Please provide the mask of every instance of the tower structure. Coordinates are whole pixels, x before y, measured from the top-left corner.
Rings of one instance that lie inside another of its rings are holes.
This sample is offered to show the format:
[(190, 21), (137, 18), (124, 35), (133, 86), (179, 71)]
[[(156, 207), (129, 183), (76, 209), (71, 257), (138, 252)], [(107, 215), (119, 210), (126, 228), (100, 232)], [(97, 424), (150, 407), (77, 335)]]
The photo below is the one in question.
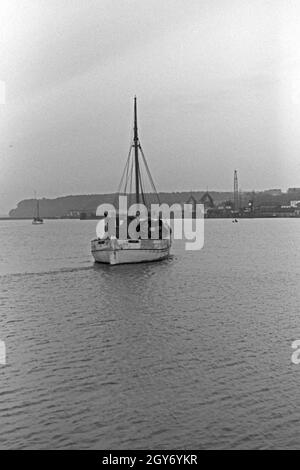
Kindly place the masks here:
[(239, 211), (239, 196), (238, 183), (238, 179), (237, 170), (234, 170), (234, 211)]

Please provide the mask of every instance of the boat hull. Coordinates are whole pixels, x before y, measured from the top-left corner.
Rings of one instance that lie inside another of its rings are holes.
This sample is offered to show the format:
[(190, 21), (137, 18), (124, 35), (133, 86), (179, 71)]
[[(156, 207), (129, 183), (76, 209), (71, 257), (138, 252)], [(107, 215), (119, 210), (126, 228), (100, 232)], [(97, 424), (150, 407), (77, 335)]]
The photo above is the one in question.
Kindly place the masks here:
[(41, 225), (45, 222), (41, 221), (32, 221), (32, 224), (35, 225)]
[(96, 239), (92, 241), (92, 254), (96, 262), (108, 264), (112, 265), (125, 264), (138, 263), (163, 260), (167, 258), (170, 253), (170, 240), (141, 240), (133, 242), (129, 240), (108, 240), (104, 242)]

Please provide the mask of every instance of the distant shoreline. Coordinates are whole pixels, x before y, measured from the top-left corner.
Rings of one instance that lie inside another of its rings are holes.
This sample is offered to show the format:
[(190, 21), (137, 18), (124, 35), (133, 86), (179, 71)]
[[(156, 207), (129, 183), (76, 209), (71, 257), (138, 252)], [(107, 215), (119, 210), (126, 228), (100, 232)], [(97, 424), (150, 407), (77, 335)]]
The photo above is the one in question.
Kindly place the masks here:
[[(252, 212), (251, 217), (289, 216), (296, 212), (300, 214), (300, 188), (289, 188), (287, 192), (283, 194), (281, 190), (267, 190), (260, 192), (247, 192), (241, 191), (239, 194), (239, 210), (245, 218), (247, 212)], [(115, 205), (116, 193), (98, 194), (66, 196), (50, 199), (45, 198), (39, 199), (39, 207), (41, 216), (45, 219), (76, 218), (87, 219), (95, 217), (99, 205), (104, 204), (111, 204)], [(209, 212), (208, 216), (212, 218), (222, 218), (234, 216), (234, 196), (232, 192), (202, 191), (190, 191), (188, 192), (159, 193), (160, 202), (166, 204), (170, 207), (174, 204), (179, 204), (183, 207), (184, 204), (189, 203), (195, 204), (204, 203), (204, 207)], [(16, 208), (1, 216), (1, 220), (21, 220), (32, 219), (36, 209), (36, 199), (24, 199), (18, 203)], [(156, 195), (150, 192), (147, 196), (149, 204), (157, 202)], [(299, 201), (299, 210), (295, 205)]]
[[(204, 216), (205, 220), (212, 219), (234, 219), (243, 220), (248, 219), (246, 220), (253, 219), (277, 219), (281, 218), (286, 219), (299, 219), (300, 215), (277, 215), (249, 216), (236, 216), (232, 215), (230, 216), (210, 216), (208, 217)], [(100, 220), (100, 217), (90, 217), (83, 219), (72, 217), (74, 218), (68, 217), (44, 217), (43, 220), (57, 220), (55, 221), (64, 220), (80, 220), (81, 222), (95, 220)], [(14, 217), (15, 218), (9, 217), (0, 217), (0, 221), (15, 221), (26, 220), (30, 221), (33, 219), (30, 217), (18, 217), (20, 218)]]
[[(8, 221), (19, 220), (33, 220), (33, 218), (31, 217), (18, 217), (2, 216), (1, 218), (0, 216), (0, 221), (5, 221), (10, 220)], [(54, 217), (43, 217), (44, 220), (59, 220), (62, 218)]]

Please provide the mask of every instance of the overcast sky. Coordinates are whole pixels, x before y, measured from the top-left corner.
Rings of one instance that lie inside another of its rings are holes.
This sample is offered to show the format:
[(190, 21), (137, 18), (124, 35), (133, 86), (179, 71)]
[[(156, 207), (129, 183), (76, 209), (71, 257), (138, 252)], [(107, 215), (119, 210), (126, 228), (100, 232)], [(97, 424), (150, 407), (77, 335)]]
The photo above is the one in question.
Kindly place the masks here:
[(35, 189), (40, 197), (53, 197), (70, 194), (111, 192), (116, 190), (127, 155), (132, 126), (133, 96), (138, 96), (140, 138), (158, 189), (170, 191), (208, 189), (232, 190), (233, 172), (237, 167), (241, 189), (284, 188), (300, 185), (300, 1), (290, 0), (0, 0), (0, 78), (6, 84), (6, 104), (0, 106), (0, 213), (5, 213), (21, 199), (32, 197)]

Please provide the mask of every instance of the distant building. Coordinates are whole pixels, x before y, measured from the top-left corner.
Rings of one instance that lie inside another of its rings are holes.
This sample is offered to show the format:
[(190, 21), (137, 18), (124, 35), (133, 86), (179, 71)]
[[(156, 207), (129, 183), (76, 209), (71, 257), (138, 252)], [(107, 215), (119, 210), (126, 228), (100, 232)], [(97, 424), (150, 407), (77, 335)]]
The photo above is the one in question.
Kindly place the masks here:
[(300, 188), (288, 188), (288, 194), (297, 193), (299, 193), (300, 195)]
[(203, 204), (205, 209), (205, 210), (214, 208), (215, 206), (212, 196), (210, 195), (208, 191), (206, 191), (202, 196), (199, 201), (199, 203)]
[(234, 204), (231, 200), (227, 200), (224, 202), (224, 206), (226, 210), (233, 210), (234, 208)]
[(298, 205), (294, 210), (295, 216), (300, 217), (300, 204), (298, 204)]
[(216, 207), (215, 206), (212, 196), (210, 195), (208, 191), (206, 191), (201, 197), (197, 203), (197, 201), (195, 197), (191, 194), (187, 201), (186, 200), (186, 204), (191, 204), (192, 206), (192, 210), (194, 216), (196, 213), (196, 208), (197, 204), (202, 204), (204, 207), (204, 214), (207, 215), (207, 212), (212, 210)]
[(80, 218), (81, 220), (90, 219), (94, 219), (101, 218), (96, 216), (96, 211), (90, 211), (84, 210), (86, 211), (81, 211), (80, 214)]
[(262, 205), (256, 208), (255, 209), (255, 216), (258, 217), (290, 217), (295, 216), (295, 210), (294, 208), (290, 206), (270, 205)]
[(192, 206), (192, 211), (195, 212), (196, 210), (196, 206), (197, 202), (194, 196), (193, 197), (192, 193), (186, 202), (186, 204), (191, 204)]
[(247, 206), (243, 208), (243, 212), (246, 214), (253, 214), (254, 208), (254, 200), (252, 199), (250, 199), (247, 204)]
[(66, 213), (65, 217), (70, 218), (80, 218), (80, 211), (78, 210), (70, 210)]
[(280, 196), (282, 194), (282, 190), (280, 189), (270, 189), (263, 191), (264, 194), (268, 194), (272, 196)]

